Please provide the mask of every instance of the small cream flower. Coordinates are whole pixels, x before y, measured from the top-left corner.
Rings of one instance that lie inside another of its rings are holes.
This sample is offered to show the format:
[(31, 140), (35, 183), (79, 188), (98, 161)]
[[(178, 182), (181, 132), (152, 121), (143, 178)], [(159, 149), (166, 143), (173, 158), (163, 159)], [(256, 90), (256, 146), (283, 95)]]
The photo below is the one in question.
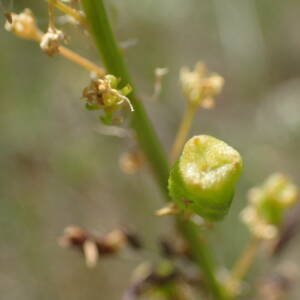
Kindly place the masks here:
[(19, 14), (11, 13), (11, 19), (6, 21), (5, 25), (5, 29), (8, 31), (12, 32), (17, 36), (24, 39), (35, 40), (40, 40), (41, 34), (41, 33), (37, 26), (36, 21), (30, 9), (26, 8), (24, 11)]
[(61, 42), (65, 40), (65, 37), (62, 31), (55, 29), (49, 28), (47, 33), (45, 33), (42, 37), (40, 44), (40, 46), (43, 52), (44, 52), (48, 55), (51, 56), (54, 54), (59, 52), (59, 47), (61, 43)]
[(207, 72), (204, 63), (198, 62), (195, 67), (195, 68), (192, 72), (187, 68), (182, 68), (180, 72), (180, 80), (183, 91), (184, 94), (191, 103), (195, 105), (200, 106), (204, 108), (209, 108), (213, 107), (214, 103), (214, 99), (221, 91), (223, 87), (224, 83), (224, 78), (216, 74), (206, 75)]

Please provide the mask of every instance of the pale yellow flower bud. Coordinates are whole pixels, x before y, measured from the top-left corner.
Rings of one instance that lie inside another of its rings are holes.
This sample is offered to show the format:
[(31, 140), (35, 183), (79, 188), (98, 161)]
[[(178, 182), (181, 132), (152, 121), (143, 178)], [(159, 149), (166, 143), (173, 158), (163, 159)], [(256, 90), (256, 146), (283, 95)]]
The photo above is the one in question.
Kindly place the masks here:
[(214, 106), (214, 99), (221, 91), (223, 87), (224, 83), (224, 78), (216, 74), (206, 75), (207, 72), (204, 64), (200, 62), (196, 64), (194, 71), (191, 71), (186, 68), (182, 68), (180, 72), (180, 80), (182, 88), (184, 94), (187, 98), (193, 105), (200, 106), (204, 108), (210, 108)]

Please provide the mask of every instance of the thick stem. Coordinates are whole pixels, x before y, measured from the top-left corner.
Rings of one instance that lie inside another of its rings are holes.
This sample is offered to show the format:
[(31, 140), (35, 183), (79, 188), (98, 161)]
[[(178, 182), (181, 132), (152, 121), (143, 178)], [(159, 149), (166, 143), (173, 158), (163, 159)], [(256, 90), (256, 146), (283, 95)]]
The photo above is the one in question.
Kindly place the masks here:
[(208, 246), (206, 241), (202, 239), (199, 233), (199, 226), (191, 221), (187, 221), (182, 219), (178, 220), (178, 225), (180, 226), (180, 230), (183, 235), (185, 239), (188, 243), (193, 257), (195, 261), (200, 267), (203, 274), (203, 279), (207, 286), (209, 290), (213, 295), (215, 299), (225, 300), (228, 299), (227, 295), (224, 289), (219, 282), (216, 277), (216, 270), (212, 258), (211, 251)]
[(188, 103), (188, 105), (183, 116), (180, 126), (175, 139), (171, 152), (171, 158), (170, 156), (171, 163), (174, 163), (177, 158), (181, 152), (183, 146), (186, 140), (194, 119), (196, 111), (197, 111), (197, 106), (194, 105), (190, 103)]
[[(124, 59), (117, 44), (111, 27), (108, 19), (103, 0), (82, 0), (83, 7), (91, 30), (98, 48), (108, 72), (121, 78), (124, 83), (129, 83), (133, 86), (132, 82), (125, 64)], [(167, 189), (167, 181), (169, 173), (169, 168), (167, 159), (150, 121), (144, 109), (143, 105), (139, 100), (135, 94), (131, 94), (130, 98), (135, 110), (133, 113), (132, 126), (135, 131), (140, 146), (144, 152), (156, 178), (157, 182), (165, 196), (166, 201), (169, 201)], [(184, 237), (189, 244), (195, 259), (200, 269), (204, 271), (204, 275), (207, 279), (207, 284), (215, 298), (219, 300), (226, 299), (218, 282), (215, 276), (214, 268), (211, 260), (210, 253), (199, 239), (199, 232), (197, 226), (190, 221), (182, 221), (182, 217), (178, 217), (177, 222)]]

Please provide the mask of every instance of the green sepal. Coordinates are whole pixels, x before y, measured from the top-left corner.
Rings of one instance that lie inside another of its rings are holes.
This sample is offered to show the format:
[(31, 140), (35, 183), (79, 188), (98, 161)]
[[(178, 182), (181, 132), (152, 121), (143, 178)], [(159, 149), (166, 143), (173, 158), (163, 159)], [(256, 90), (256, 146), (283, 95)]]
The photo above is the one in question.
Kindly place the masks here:
[(85, 108), (90, 111), (93, 111), (101, 109), (101, 107), (97, 105), (93, 105), (87, 102), (85, 104)]

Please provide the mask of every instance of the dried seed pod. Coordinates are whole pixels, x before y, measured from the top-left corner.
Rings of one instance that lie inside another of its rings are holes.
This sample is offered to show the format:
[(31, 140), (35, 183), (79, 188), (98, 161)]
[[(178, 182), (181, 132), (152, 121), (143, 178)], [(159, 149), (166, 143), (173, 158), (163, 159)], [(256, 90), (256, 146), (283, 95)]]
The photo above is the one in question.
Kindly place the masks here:
[(240, 175), (242, 167), (242, 159), (239, 153), (234, 149), (222, 141), (210, 136), (204, 135), (200, 135), (192, 138), (186, 143), (183, 152), (171, 171), (169, 179), (169, 191), (171, 196), (180, 208), (187, 208), (206, 219), (214, 221), (222, 219), (228, 212), (234, 194), (235, 184)]
[(98, 261), (99, 257), (103, 256), (112, 255), (117, 255), (125, 246), (129, 246), (135, 250), (139, 250), (142, 246), (141, 242), (135, 232), (130, 231), (126, 229), (116, 229), (102, 236), (95, 236), (91, 234), (85, 230), (79, 227), (75, 226), (69, 226), (64, 230), (64, 234), (59, 240), (59, 245), (65, 248), (73, 248), (79, 250), (84, 256), (88, 267), (95, 267)]

